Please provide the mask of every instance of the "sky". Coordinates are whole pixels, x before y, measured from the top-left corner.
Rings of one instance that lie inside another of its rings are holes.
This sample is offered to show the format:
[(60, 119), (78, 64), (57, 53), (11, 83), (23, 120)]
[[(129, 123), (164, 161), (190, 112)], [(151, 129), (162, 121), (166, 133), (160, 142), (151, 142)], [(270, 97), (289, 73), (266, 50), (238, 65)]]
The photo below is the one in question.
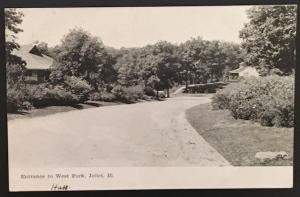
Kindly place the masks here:
[(250, 6), (199, 6), (195, 7), (135, 7), (95, 8), (19, 8), (18, 10), (24, 13), (23, 21), (20, 27), (25, 31), (18, 34), (18, 43), (25, 44), (31, 43), (37, 40), (46, 42), (50, 46), (54, 46), (60, 43), (61, 39), (73, 28), (80, 27), (101, 39), (105, 45), (117, 48), (124, 47), (139, 47), (154, 43), (161, 40), (165, 40), (177, 44), (181, 43), (193, 37), (201, 37), (206, 40), (219, 40), (240, 43), (238, 35), (239, 31), (248, 20), (245, 12)]

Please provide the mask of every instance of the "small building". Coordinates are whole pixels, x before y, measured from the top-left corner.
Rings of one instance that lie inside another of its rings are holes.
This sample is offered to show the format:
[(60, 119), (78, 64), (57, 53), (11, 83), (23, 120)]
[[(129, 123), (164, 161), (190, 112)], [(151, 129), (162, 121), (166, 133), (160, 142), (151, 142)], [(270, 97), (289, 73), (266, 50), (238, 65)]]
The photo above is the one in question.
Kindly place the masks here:
[(236, 80), (242, 77), (251, 77), (249, 76), (259, 77), (259, 74), (255, 67), (247, 66), (243, 61), (241, 64), (240, 62), (240, 67), (237, 69), (230, 71), (229, 72), (229, 79), (232, 80)]
[(41, 52), (37, 47), (36, 45), (30, 44), (28, 45), (23, 45), (17, 50), (13, 50), (13, 54), (22, 58), (26, 63), (26, 67), (25, 80), (29, 82), (40, 83), (42, 83), (48, 80), (49, 78), (50, 71), (50, 67), (53, 63), (53, 59), (50, 57), (46, 55), (41, 53)]

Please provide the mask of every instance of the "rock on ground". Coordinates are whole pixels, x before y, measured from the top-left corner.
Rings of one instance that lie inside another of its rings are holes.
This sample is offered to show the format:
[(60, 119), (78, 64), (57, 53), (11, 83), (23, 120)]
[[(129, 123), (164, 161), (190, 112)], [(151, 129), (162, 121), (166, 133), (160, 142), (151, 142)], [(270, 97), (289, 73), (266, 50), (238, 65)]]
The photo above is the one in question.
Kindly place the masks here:
[(266, 152), (259, 152), (255, 154), (255, 158), (260, 161), (263, 162), (268, 162), (274, 160), (284, 159), (288, 159), (288, 154), (284, 151), (274, 152), (268, 151)]

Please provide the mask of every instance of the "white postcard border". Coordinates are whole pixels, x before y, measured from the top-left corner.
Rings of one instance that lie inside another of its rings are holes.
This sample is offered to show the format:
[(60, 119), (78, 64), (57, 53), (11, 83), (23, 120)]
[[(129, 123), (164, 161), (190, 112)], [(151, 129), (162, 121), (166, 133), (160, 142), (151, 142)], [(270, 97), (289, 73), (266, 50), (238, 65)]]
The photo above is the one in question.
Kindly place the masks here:
[[(79, 168), (26, 168), (10, 168), (9, 181), (10, 191), (48, 191), (71, 190), (129, 190), (152, 189), (207, 189), (242, 188), (293, 188), (293, 166), (282, 166), (280, 167), (103, 167), (91, 168), (87, 167)], [(44, 175), (44, 178), (21, 178), (21, 175), (29, 176), (30, 175)], [(69, 175), (69, 177), (61, 178), (56, 178), (56, 174)], [(94, 177), (89, 179), (91, 173)], [(52, 178), (48, 177), (48, 175), (52, 175)], [(72, 177), (73, 173), (77, 175)]]

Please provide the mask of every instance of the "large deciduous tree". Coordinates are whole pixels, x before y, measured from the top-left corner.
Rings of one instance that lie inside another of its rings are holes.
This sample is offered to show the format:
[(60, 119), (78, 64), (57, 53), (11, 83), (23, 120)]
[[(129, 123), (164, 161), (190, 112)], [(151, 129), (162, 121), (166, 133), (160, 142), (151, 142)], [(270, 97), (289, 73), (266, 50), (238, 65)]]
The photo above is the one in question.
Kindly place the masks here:
[(175, 52), (176, 48), (174, 45), (168, 42), (164, 41), (160, 41), (153, 46), (153, 50), (152, 54), (155, 57), (154, 66), (156, 68), (156, 72), (155, 74), (160, 81), (159, 82), (160, 86), (165, 89), (167, 90), (167, 97), (169, 97), (169, 89), (173, 86), (174, 82), (178, 79), (178, 71), (181, 66), (181, 65), (178, 60), (178, 57)]
[(296, 19), (297, 17), (296, 6), (290, 5), (278, 5), (274, 6), (254, 6), (247, 11), (248, 17), (250, 20), (240, 32), (240, 38), (243, 38), (242, 46), (246, 54), (245, 59), (246, 63), (257, 67), (260, 73), (264, 75), (268, 74), (273, 71), (275, 71), (279, 74), (287, 75), (292, 73), (295, 67), (295, 55), (296, 45), (295, 41), (296, 37)]
[(131, 48), (129, 49), (120, 49), (119, 51), (120, 55), (118, 55), (117, 61), (115, 66), (118, 71), (118, 81), (120, 85), (125, 86), (133, 86), (143, 84), (143, 80), (140, 72), (146, 64), (145, 61), (146, 54), (142, 56), (143, 50), (143, 48)]
[(72, 78), (77, 77), (77, 78), (87, 82), (94, 90), (98, 90), (106, 85), (114, 82), (116, 77), (116, 72), (113, 67), (114, 61), (112, 57), (107, 53), (103, 44), (97, 37), (94, 37), (90, 34), (82, 29), (72, 29), (62, 40), (61, 45), (57, 46), (54, 50), (55, 56), (55, 62), (53, 66), (50, 78), (53, 83), (64, 83), (66, 79), (72, 77)]
[(25, 68), (26, 62), (21, 59), (22, 58), (17, 56), (12, 53), (15, 50), (19, 49), (19, 45), (16, 41), (17, 36), (16, 36), (18, 33), (24, 31), (18, 27), (22, 22), (23, 13), (18, 11), (14, 8), (8, 8), (6, 9), (5, 10), (5, 31), (6, 39), (5, 43), (6, 55), (6, 70), (7, 80), (8, 84), (14, 84), (20, 81), (25, 71)]
[(138, 85), (142, 85), (144, 87), (150, 87), (154, 89), (159, 90), (166, 89), (168, 93), (174, 82), (177, 81), (178, 69), (180, 67), (177, 54), (176, 56), (176, 46), (168, 42), (164, 41), (160, 41), (153, 45), (148, 45), (144, 47), (140, 48), (121, 49), (120, 52), (123, 55), (120, 55), (117, 61), (116, 67), (119, 68), (118, 71), (119, 83), (124, 86)]

